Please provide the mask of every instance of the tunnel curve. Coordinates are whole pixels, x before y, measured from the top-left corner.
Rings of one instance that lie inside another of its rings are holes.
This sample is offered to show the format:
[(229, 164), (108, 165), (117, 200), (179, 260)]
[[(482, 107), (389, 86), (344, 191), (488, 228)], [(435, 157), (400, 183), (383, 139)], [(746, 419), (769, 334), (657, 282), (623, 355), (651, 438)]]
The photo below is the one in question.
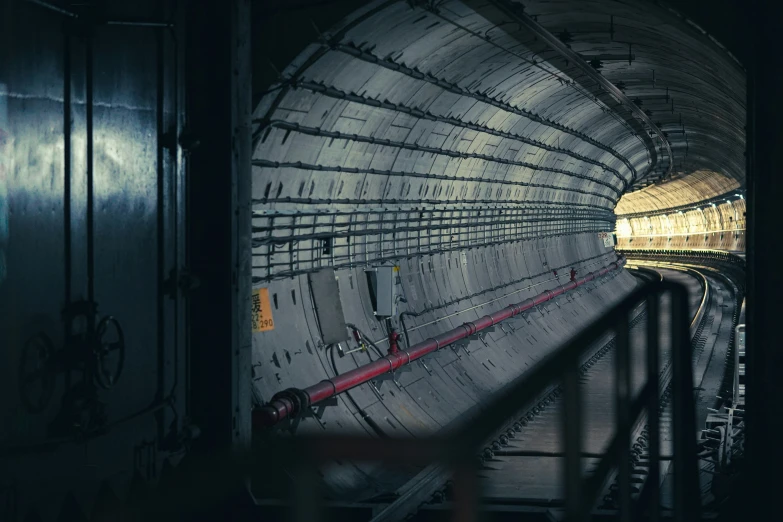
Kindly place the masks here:
[[(354, 354), (329, 362), (335, 346), (323, 344), (307, 276), (323, 268), (335, 268), (345, 318), (382, 344), (388, 327), (374, 316), (364, 268), (391, 261), (399, 268), (400, 311), (421, 311), (411, 315), (411, 344), (416, 345), (498, 308), (561, 292), (572, 268), (580, 275), (615, 261), (615, 254), (599, 236), (637, 223), (614, 216), (616, 208), (667, 208), (672, 200), (647, 191), (652, 187), (672, 195), (681, 182), (700, 193), (691, 178), (726, 179), (731, 186), (744, 184), (742, 120), (744, 116), (744, 86), (737, 64), (722, 50), (664, 10), (636, 1), (609, 6), (595, 2), (525, 2), (525, 13), (565, 43), (587, 63), (605, 57), (595, 68), (665, 132), (670, 154), (648, 134), (648, 128), (583, 71), (509, 20), (495, 2), (410, 2), (378, 0), (358, 10), (320, 36), (281, 72), (277, 83), (265, 91), (253, 113), (253, 283), (273, 295), (275, 330), (254, 334), (254, 387), (262, 405), (273, 401), (278, 415), (303, 397), (297, 392), (367, 365), (367, 356)], [(470, 341), (465, 349), (415, 365), (388, 384), (360, 383), (324, 410), (323, 421), (301, 420), (296, 431), (384, 432), (415, 437), (468, 420), (485, 399), (590, 321), (638, 284), (625, 270), (619, 270), (597, 285), (503, 330)], [(403, 483), (406, 475), (368, 464), (339, 463), (324, 472), (334, 495), (355, 499), (386, 493)], [(630, 55), (627, 63), (610, 53)]]

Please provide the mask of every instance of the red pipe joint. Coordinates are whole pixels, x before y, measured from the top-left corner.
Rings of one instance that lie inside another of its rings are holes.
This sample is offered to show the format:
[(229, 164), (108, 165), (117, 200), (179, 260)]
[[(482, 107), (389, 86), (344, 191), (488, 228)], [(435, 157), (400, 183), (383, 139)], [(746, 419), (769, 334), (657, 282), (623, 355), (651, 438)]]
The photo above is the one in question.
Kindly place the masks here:
[(388, 353), (391, 355), (398, 353), (398, 343), (399, 335), (396, 330), (392, 329), (388, 337), (389, 346)]

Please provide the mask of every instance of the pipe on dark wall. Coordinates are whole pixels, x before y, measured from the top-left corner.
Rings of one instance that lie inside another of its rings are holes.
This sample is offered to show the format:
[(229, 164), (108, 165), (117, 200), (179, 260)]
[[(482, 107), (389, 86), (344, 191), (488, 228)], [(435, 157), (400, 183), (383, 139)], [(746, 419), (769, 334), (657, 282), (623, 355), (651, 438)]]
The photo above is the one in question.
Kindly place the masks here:
[(391, 372), (428, 354), (434, 352), (459, 340), (464, 339), (516, 315), (557, 297), (625, 265), (626, 259), (621, 256), (618, 260), (595, 272), (590, 272), (583, 278), (570, 281), (553, 289), (545, 291), (520, 303), (514, 304), (473, 321), (469, 322), (393, 354), (389, 354), (368, 364), (359, 367), (330, 379), (324, 380), (303, 390), (290, 389), (277, 393), (266, 405), (254, 408), (252, 419), (253, 429), (263, 429), (274, 425), (288, 417), (293, 418), (310, 406), (365, 383), (387, 372)]

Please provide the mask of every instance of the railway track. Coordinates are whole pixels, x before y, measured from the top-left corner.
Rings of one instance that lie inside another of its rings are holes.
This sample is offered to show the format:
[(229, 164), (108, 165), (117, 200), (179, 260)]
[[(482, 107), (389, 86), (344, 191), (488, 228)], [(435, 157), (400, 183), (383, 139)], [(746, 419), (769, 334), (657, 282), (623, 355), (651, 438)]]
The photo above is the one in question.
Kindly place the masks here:
[[(561, 488), (562, 448), (560, 424), (560, 392), (555, 386), (546, 392), (537, 403), (487, 446), (482, 457), (484, 463), (480, 477), (483, 499), (489, 511), (511, 511), (526, 510), (543, 512), (563, 505), (563, 492)], [(727, 326), (733, 316), (731, 289), (729, 283), (705, 271), (676, 265), (657, 265), (636, 271), (641, 280), (661, 277), (681, 283), (688, 288), (692, 318), (691, 331), (694, 350), (694, 381), (697, 386), (697, 423), (701, 427), (721, 387), (731, 325)], [(614, 424), (613, 339), (609, 338), (581, 366), (581, 381), (586, 410), (583, 466), (586, 472), (596, 465), (611, 439)], [(399, 509), (405, 495), (396, 502), (398, 509), (384, 509), (372, 520), (380, 522), (407, 511), (408, 518), (425, 520), (433, 510), (450, 509), (449, 488), (432, 488), (434, 483), (442, 483), (443, 473), (438, 470), (426, 470), (409, 485), (421, 500), (422, 490), (437, 489), (430, 501)], [(645, 368), (645, 324), (641, 320), (646, 314), (641, 306), (632, 312), (631, 345), (635, 348), (632, 357), (632, 388), (637, 394), (643, 383)], [(664, 362), (660, 372), (661, 451), (663, 455), (671, 454), (671, 418), (669, 407), (671, 368)], [(636, 426), (632, 453), (634, 482), (640, 487), (647, 476), (646, 429), (643, 418)], [(661, 301), (661, 362), (669, 360), (668, 298)], [(663, 460), (661, 472), (663, 483), (662, 505), (666, 509), (671, 503), (669, 462)], [(616, 485), (611, 477), (599, 508), (613, 509)], [(703, 468), (707, 477), (703, 481), (705, 502), (709, 501), (709, 462)]]
[[(515, 505), (560, 506), (563, 497), (560, 472), (562, 465), (560, 453), (562, 446), (560, 424), (560, 400), (542, 411), (514, 443), (496, 454), (496, 459), (487, 465), (483, 475), (485, 501), (494, 504)], [(615, 416), (614, 401), (614, 351), (610, 350), (583, 374), (581, 381), (586, 410), (584, 448), (586, 456), (583, 464), (588, 472), (596, 465), (611, 439)], [(683, 283), (689, 290), (691, 311), (694, 318), (692, 332), (697, 333), (701, 317), (706, 317), (703, 286), (696, 276), (672, 270), (659, 270), (664, 278)], [(634, 394), (638, 393), (643, 383), (645, 368), (645, 328), (642, 322), (631, 328), (631, 344), (634, 348), (631, 363), (632, 372), (631, 383)], [(668, 348), (668, 299), (661, 303), (661, 361), (669, 359)], [(661, 373), (661, 389), (665, 389), (669, 378), (669, 366), (664, 364)], [(640, 436), (642, 429), (637, 429), (632, 440)], [(663, 425), (664, 434), (668, 428)]]

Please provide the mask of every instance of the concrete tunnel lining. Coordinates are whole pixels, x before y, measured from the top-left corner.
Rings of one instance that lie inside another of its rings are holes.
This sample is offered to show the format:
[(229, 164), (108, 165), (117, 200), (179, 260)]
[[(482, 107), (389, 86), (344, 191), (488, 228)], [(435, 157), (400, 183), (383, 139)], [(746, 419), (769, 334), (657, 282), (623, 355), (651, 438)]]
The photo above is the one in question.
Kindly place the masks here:
[[(263, 402), (282, 389), (307, 386), (333, 375), (309, 297), (307, 272), (335, 265), (345, 317), (379, 341), (386, 335), (372, 312), (362, 266), (388, 260), (400, 264), (399, 286), (409, 310), (427, 311), (412, 321), (412, 344), (536, 293), (524, 286), (551, 284), (552, 269), (586, 272), (614, 260), (614, 253), (600, 243), (596, 233), (614, 231), (613, 208), (634, 177), (652, 176), (651, 161), (669, 162), (632, 131), (622, 110), (608, 106), (588, 82), (570, 79), (551, 50), (531, 49), (532, 39), (515, 31), (496, 31), (496, 24), (475, 10), (476, 2), (442, 2), (437, 13), (404, 2), (373, 1), (324, 34), (281, 72), (283, 81), (270, 89), (254, 110), (253, 194), (254, 222), (254, 282), (275, 296), (275, 330), (254, 335), (254, 386)], [(607, 62), (603, 75), (622, 75), (630, 84), (652, 74), (660, 84), (669, 84), (689, 127), (688, 153), (673, 160), (676, 180), (707, 170), (743, 183), (744, 165), (735, 147), (744, 114), (744, 86), (737, 67), (724, 52), (678, 26), (669, 14), (655, 11), (659, 25), (649, 24), (650, 8), (634, 2), (611, 7), (596, 3), (528, 3), (526, 9), (550, 30), (585, 25), (595, 33), (600, 14), (615, 9), (616, 32), (634, 41), (635, 67)], [(634, 287), (635, 280), (624, 271), (575, 301), (562, 304), (510, 334), (499, 331), (469, 345), (478, 355), (434, 361), (435, 375), (414, 364), (383, 396), (365, 384), (351, 391), (357, 405), (392, 433), (418, 436), (462, 420), (491, 392), (500, 388)], [(334, 493), (355, 499), (382, 493), (399, 485), (404, 476), (366, 463), (332, 465), (326, 475)], [(326, 408), (323, 424), (302, 422), (299, 431), (372, 432), (342, 396), (337, 406)], [(705, 122), (687, 116), (728, 101), (728, 114)], [(588, 35), (573, 48), (585, 53), (595, 50), (597, 37)], [(341, 373), (367, 361), (354, 354), (337, 365)], [(700, 60), (677, 61), (687, 51), (698, 53)], [(478, 11), (497, 16), (490, 2)]]
[[(98, 23), (88, 40), (71, 32), (72, 24), (47, 6), (70, 2), (45, 2), (6, 1), (0, 8), (0, 137), (0, 273), (0, 304), (11, 311), (0, 318), (8, 362), (3, 367), (3, 437), (11, 481), (2, 483), (0, 518), (55, 520), (91, 515), (109, 497), (132, 503), (134, 492), (193, 469), (190, 442), (212, 448), (249, 439), (250, 391), (246, 385), (250, 336), (245, 264), (250, 265), (246, 233), (232, 226), (247, 211), (244, 192), (229, 182), (249, 157), (226, 136), (244, 133), (229, 122), (253, 90), (253, 287), (268, 287), (276, 329), (253, 335), (252, 388), (260, 404), (288, 386), (306, 387), (332, 375), (331, 350), (323, 346), (307, 278), (314, 269), (336, 268), (345, 316), (386, 349), (387, 334), (373, 315), (364, 267), (385, 261), (399, 265), (400, 309), (418, 313), (406, 320), (413, 344), (503, 307), (567, 285), (571, 267), (581, 276), (613, 262), (617, 256), (596, 237), (623, 225), (632, 233), (618, 247), (743, 249), (745, 201), (708, 201), (744, 188), (744, 71), (711, 38), (659, 2), (525, 1), (527, 13), (586, 59), (606, 54), (599, 72), (642, 107), (669, 137), (674, 165), (660, 149), (653, 151), (628, 113), (608, 102), (595, 83), (516, 26), (493, 27), (493, 2), (431, 2), (440, 15), (416, 1), (369, 2), (337, 25), (309, 13), (329, 10), (320, 0), (191, 3), (153, 0), (133, 3), (105, 2), (109, 14), (145, 21), (186, 15), (156, 28)], [(414, 438), (470, 421), (489, 396), (591, 321), (636, 283), (624, 270), (497, 328), (455, 351), (447, 349), (380, 386), (361, 385), (324, 412), (324, 427), (306, 418), (298, 431), (377, 434), (357, 412), (359, 407), (385, 431)], [(50, 434), (50, 424), (63, 418), (72, 388), (61, 377), (41, 412), (30, 411), (20, 390), (31, 337), (44, 333), (58, 352), (71, 340), (63, 310), (88, 298), (91, 286), (100, 311), (121, 321), (128, 348), (122, 378), (105, 398), (107, 423), (83, 437)], [(418, 470), (343, 464), (325, 470), (333, 495), (354, 501), (392, 491)], [(229, 36), (228, 11), (252, 8), (253, 20), (270, 4), (277, 4), (294, 27), (235, 39)], [(252, 44), (256, 63), (238, 67), (226, 54)], [(341, 374), (370, 360), (361, 351), (335, 361)], [(309, 46), (296, 57), (290, 39), (275, 39), (288, 31)], [(266, 69), (283, 71), (283, 81), (258, 84)], [(184, 485), (190, 506), (209, 500)], [(92, 81), (92, 122), (87, 116), (87, 81)], [(279, 479), (268, 467), (257, 471), (264, 477)], [(87, 67), (86, 48), (92, 42), (92, 67)]]

